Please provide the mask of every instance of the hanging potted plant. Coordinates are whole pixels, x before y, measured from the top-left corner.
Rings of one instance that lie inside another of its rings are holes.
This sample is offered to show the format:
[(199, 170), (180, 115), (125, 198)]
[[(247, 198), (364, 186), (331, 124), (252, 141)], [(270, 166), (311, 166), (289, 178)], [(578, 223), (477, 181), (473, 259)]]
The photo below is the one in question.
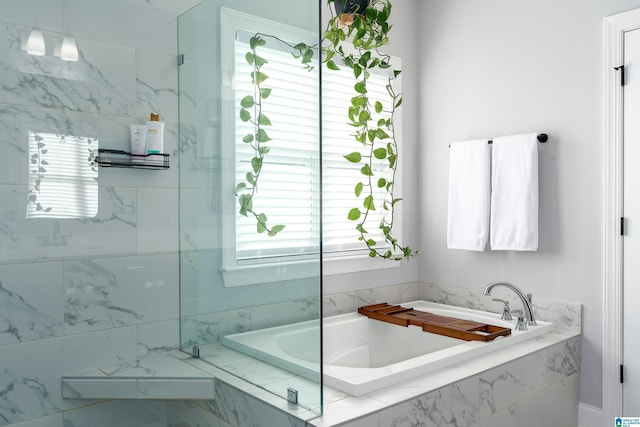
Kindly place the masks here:
[[(346, 160), (360, 166), (361, 180), (355, 184), (354, 193), (359, 204), (348, 212), (348, 219), (354, 222), (359, 238), (369, 250), (369, 256), (396, 260), (407, 259), (420, 253), (401, 244), (393, 234), (395, 208), (400, 199), (394, 196), (395, 178), (398, 162), (398, 146), (394, 126), (395, 113), (402, 103), (402, 94), (395, 90), (394, 84), (401, 71), (392, 67), (390, 55), (380, 50), (389, 43), (391, 0), (327, 0), (329, 4), (333, 3), (337, 14), (333, 14), (324, 33), (323, 60), (329, 70), (339, 70), (342, 65), (351, 69), (355, 80), (350, 104), (346, 109), (347, 120), (354, 130), (353, 139), (359, 146), (359, 150), (343, 155)], [(389, 99), (386, 107), (380, 100), (372, 100), (369, 95), (369, 78), (376, 69), (388, 73), (386, 88)], [(379, 223), (373, 225), (369, 217), (372, 212), (381, 209), (385, 213)], [(383, 237), (383, 241), (376, 241), (367, 230), (377, 226)], [(381, 161), (385, 170), (379, 171)]]
[(366, 9), (369, 5), (370, 1), (368, 0), (334, 0), (334, 5), (336, 12), (338, 16), (344, 13), (355, 14), (363, 14)]
[[(360, 170), (363, 179), (355, 185), (354, 192), (361, 205), (350, 210), (347, 216), (354, 223), (360, 239), (368, 249), (370, 256), (396, 260), (412, 257), (420, 253), (400, 243), (393, 234), (395, 205), (402, 199), (394, 197), (395, 177), (398, 161), (398, 146), (394, 129), (395, 112), (402, 105), (402, 94), (395, 92), (394, 83), (401, 71), (392, 67), (390, 56), (380, 49), (389, 43), (391, 0), (326, 0), (329, 5), (333, 2), (335, 9), (323, 37), (323, 62), (329, 70), (339, 70), (336, 60), (351, 69), (355, 78), (354, 93), (350, 104), (346, 109), (347, 121), (354, 129), (354, 140), (365, 149), (344, 155), (345, 160), (361, 166)], [(294, 58), (300, 58), (303, 67), (310, 69), (315, 47), (300, 43), (294, 45), (270, 35), (256, 33), (250, 40), (250, 51), (246, 55), (246, 60), (252, 67), (251, 80), (255, 88), (255, 96), (245, 96), (240, 103), (240, 119), (253, 125), (252, 131), (243, 137), (243, 142), (250, 144), (255, 154), (251, 161), (252, 170), (246, 172), (246, 179), (238, 183), (235, 189), (241, 215), (255, 217), (258, 232), (274, 236), (284, 229), (285, 225), (268, 226), (266, 214), (256, 212), (253, 207), (253, 199), (256, 194), (265, 157), (270, 152), (266, 144), (270, 139), (265, 129), (272, 124), (262, 110), (263, 101), (267, 99), (272, 90), (263, 85), (268, 76), (262, 67), (269, 62), (259, 55), (258, 49), (265, 44), (268, 37), (288, 45)], [(388, 108), (381, 102), (370, 99), (368, 86), (370, 74), (374, 69), (385, 70), (389, 75), (385, 88), (389, 96)], [(383, 220), (373, 226), (379, 228), (384, 241), (378, 242), (370, 236), (366, 227), (372, 227), (369, 214), (378, 209), (384, 210)], [(386, 170), (379, 171), (377, 165), (384, 161)]]

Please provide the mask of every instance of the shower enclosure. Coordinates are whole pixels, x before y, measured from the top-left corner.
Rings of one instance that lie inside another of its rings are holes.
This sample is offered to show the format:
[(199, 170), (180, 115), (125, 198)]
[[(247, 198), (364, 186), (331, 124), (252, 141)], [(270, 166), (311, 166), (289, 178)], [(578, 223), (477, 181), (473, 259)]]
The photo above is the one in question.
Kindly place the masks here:
[[(182, 349), (216, 366), (305, 409), (309, 417), (321, 412), (321, 237), (320, 154), (319, 3), (313, 0), (205, 0), (178, 18), (179, 46), (180, 183), (180, 332)], [(306, 321), (306, 336), (298, 341), (315, 367), (303, 375), (293, 366), (282, 366), (231, 345), (228, 337), (256, 330)]]

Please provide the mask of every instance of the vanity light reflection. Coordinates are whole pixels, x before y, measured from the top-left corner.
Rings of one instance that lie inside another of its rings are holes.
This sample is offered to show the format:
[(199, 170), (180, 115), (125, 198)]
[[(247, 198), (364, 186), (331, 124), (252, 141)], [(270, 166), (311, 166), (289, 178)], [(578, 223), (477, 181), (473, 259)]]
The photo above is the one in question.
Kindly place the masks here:
[(45, 43), (43, 34), (41, 31), (33, 29), (30, 33), (28, 39), (26, 49), (27, 53), (34, 56), (45, 56)]

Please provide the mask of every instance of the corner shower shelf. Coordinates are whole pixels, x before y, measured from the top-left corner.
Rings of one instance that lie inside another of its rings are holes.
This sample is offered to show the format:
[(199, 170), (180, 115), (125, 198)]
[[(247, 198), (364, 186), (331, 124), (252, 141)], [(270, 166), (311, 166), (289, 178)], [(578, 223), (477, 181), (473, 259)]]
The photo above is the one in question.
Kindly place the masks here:
[(500, 336), (507, 336), (511, 334), (511, 329), (482, 323), (450, 317), (442, 316), (397, 305), (392, 306), (386, 303), (381, 303), (358, 308), (358, 313), (362, 314), (372, 319), (407, 327), (413, 325), (421, 327), (423, 331), (451, 337), (469, 341), (490, 341)]
[(138, 169), (169, 169), (169, 154), (157, 154), (137, 155), (133, 156), (132, 153), (120, 150), (106, 149), (99, 149), (99, 155), (95, 157), (95, 163), (103, 167), (137, 168)]

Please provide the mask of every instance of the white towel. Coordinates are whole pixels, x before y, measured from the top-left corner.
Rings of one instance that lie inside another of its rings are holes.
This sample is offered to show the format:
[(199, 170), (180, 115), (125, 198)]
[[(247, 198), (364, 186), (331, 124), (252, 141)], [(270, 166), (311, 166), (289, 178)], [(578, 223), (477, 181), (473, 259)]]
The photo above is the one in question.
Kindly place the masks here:
[(452, 143), (450, 147), (448, 216), (447, 233), (447, 244), (449, 249), (460, 249), (476, 251), (484, 251), (489, 235), (490, 181), (491, 149), (487, 139)]
[(490, 241), (492, 250), (536, 251), (538, 246), (538, 144), (536, 134), (524, 134), (493, 139), (492, 150), (492, 179)]

